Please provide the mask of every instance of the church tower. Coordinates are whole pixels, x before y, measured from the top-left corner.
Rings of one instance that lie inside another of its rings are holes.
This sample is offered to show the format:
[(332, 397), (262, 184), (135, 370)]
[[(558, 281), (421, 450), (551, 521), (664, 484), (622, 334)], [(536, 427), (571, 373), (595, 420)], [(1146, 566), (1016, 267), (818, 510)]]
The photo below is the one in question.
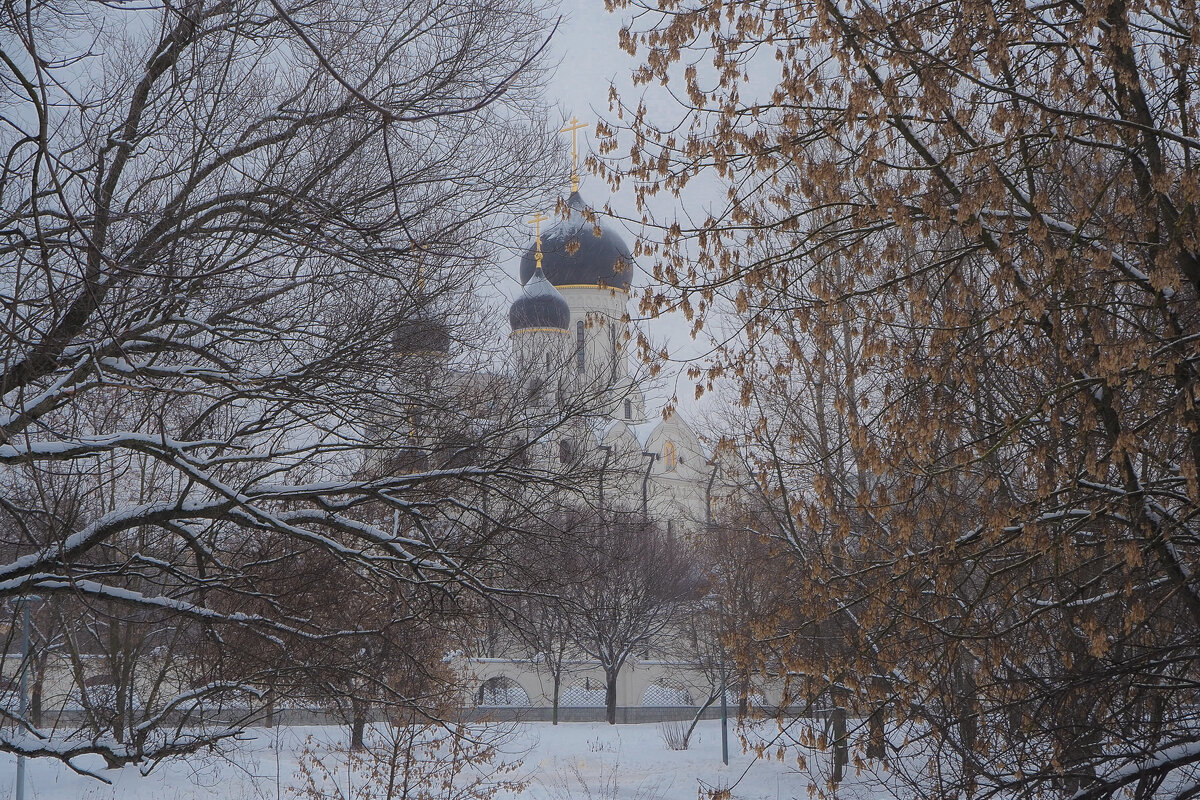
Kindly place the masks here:
[(564, 374), (569, 377), (573, 394), (614, 419), (636, 422), (645, 420), (644, 398), (629, 373), (630, 334), (626, 320), (633, 266), (633, 255), (621, 236), (586, 205), (579, 193), (578, 156), (574, 134), (582, 125), (573, 119), (567, 128), (573, 135), (572, 153), (576, 166), (572, 178), (572, 192), (564, 204), (565, 215), (547, 229), (522, 257), (519, 277), (526, 288), (539, 285), (543, 277), (569, 306), (569, 358), (564, 360)]
[(570, 322), (571, 312), (568, 303), (543, 272), (540, 223), (548, 218), (539, 214), (532, 221), (539, 226), (535, 242), (534, 265), (531, 276), (524, 283), (521, 295), (513, 303), (509, 311), (512, 344), (520, 380), (524, 382), (529, 401), (533, 406), (553, 404), (568, 383), (565, 379), (571, 354)]

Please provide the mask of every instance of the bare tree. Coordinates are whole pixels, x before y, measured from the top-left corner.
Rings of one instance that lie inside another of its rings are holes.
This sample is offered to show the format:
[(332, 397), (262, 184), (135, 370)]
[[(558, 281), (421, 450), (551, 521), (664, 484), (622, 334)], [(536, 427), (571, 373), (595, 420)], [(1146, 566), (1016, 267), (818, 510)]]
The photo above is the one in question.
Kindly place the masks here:
[[(448, 402), (425, 376), (447, 373), (459, 340), (469, 337), (471, 292), (506, 223), (544, 190), (543, 171), (557, 157), (535, 96), (548, 25), (536, 0), (308, 3), (285, 0), (190, 1), (146, 5), (69, 7), (8, 1), (2, 10), (4, 88), (0, 108), (0, 332), (0, 512), (6, 537), (0, 592), (151, 623), (167, 616), (195, 650), (247, 637), (296, 658), (372, 632), (367, 621), (351, 629), (291, 608), (263, 588), (265, 578), (311, 548), (335, 558), (348, 582), (384, 579), (486, 591), (469, 566), (486, 555), (492, 515), (523, 502), (547, 473), (525, 469), (501, 443), (498, 427), (466, 426), (476, 443), (399, 470), (363, 470), (395, 454), (406, 424), (432, 403), (433, 419)], [(272, 685), (278, 669), (265, 662), (230, 684), (163, 681), (136, 744), (111, 729), (75, 736), (40, 729), (9, 705), (0, 750), (65, 759), (95, 752), (114, 765), (185, 752), (236, 730), (238, 722), (206, 728), (213, 709)], [(69, 505), (59, 502), (73, 476), (84, 478)]]
[(665, 532), (639, 517), (615, 515), (605, 520), (591, 520), (573, 529), (570, 568), (564, 572), (571, 577), (573, 606), (570, 629), (580, 651), (597, 661), (604, 672), (606, 719), (611, 725), (616, 723), (616, 689), (620, 671), (632, 656), (653, 652), (674, 632), (671, 627), (682, 620), (684, 609), (703, 594), (702, 578), (687, 548)]
[(518, 552), (514, 554), (514, 563), (519, 565), (518, 578), (514, 587), (522, 592), (520, 599), (506, 605), (497, 617), (506, 623), (506, 643), (531, 660), (538, 668), (549, 676), (551, 684), (551, 723), (558, 725), (560, 692), (571, 662), (580, 655), (574, 639), (575, 590), (577, 577), (571, 571), (574, 564), (572, 524), (563, 524), (561, 517), (556, 524), (550, 524), (543, 529), (526, 531), (517, 544)]

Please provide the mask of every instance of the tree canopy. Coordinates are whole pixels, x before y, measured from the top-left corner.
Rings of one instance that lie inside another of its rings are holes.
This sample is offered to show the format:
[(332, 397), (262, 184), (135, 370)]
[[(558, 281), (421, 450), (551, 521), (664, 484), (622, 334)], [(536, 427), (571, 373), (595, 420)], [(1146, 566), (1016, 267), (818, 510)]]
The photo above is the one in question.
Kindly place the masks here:
[[(777, 614), (778, 631), (763, 633), (794, 673), (815, 676), (856, 709), (888, 708), (930, 756), (925, 768), (895, 779), (913, 793), (1022, 794), (1059, 791), (1097, 797), (1169, 786), (1184, 796), (1199, 787), (1200, 723), (1193, 710), (1200, 611), (1196, 519), (1200, 504), (1200, 420), (1197, 416), (1200, 235), (1197, 219), (1196, 3), (1163, 0), (1024, 2), (902, 0), (645, 4), (610, 0), (610, 7), (638, 10), (621, 41), (641, 62), (640, 80), (664, 83), (677, 105), (621, 105), (619, 119), (600, 126), (621, 158), (609, 174), (636, 191), (648, 215), (661, 193), (678, 199), (687, 213), (663, 219), (652, 249), (660, 288), (643, 296), (646, 309), (680, 308), (701, 332), (727, 320), (714, 358), (693, 370), (698, 395), (724, 385), (744, 412), (738, 430), (767, 508), (762, 526), (789, 546), (803, 608)], [(837, 647), (804, 646), (833, 626)]]

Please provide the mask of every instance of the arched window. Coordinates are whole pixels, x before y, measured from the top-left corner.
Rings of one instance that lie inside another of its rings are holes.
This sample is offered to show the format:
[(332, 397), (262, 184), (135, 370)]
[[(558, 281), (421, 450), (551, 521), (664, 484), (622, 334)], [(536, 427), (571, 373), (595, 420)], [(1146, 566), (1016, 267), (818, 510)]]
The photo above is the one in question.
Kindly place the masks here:
[(674, 471), (678, 463), (678, 458), (675, 445), (672, 441), (668, 440), (663, 447), (663, 459), (665, 471)]
[(477, 706), (494, 707), (530, 707), (529, 697), (523, 688), (513, 680), (502, 676), (486, 679), (479, 687), (476, 696), (476, 702)]
[(641, 705), (645, 707), (668, 707), (693, 706), (694, 702), (688, 690), (681, 685), (671, 682), (655, 683), (648, 686), (643, 696)]
[(583, 373), (585, 364), (585, 353), (584, 349), (585, 335), (585, 324), (583, 320), (578, 320), (576, 328), (577, 339), (576, 343), (577, 349), (576, 353), (577, 365), (577, 370)]

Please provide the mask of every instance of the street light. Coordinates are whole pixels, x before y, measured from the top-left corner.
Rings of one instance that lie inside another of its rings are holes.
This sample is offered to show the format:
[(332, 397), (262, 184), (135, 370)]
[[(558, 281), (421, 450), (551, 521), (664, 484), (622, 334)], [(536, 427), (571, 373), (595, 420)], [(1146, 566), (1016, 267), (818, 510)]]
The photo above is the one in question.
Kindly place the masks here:
[(604, 452), (604, 458), (601, 467), (599, 479), (598, 504), (599, 509), (602, 516), (604, 511), (604, 481), (607, 467), (612, 451), (612, 446), (602, 444), (597, 447)]
[(648, 484), (653, 466), (659, 455), (654, 452), (643, 451), (642, 455), (648, 457), (648, 462), (645, 474), (643, 480), (642, 492), (643, 496), (642, 510), (643, 520), (648, 519)]
[[(39, 599), (35, 596), (19, 597), (17, 602), (21, 608), (22, 614), (21, 667), (19, 682), (19, 712), (18, 717), (23, 725), (28, 729), (28, 724), (25, 719), (27, 708), (27, 677), (29, 654), (31, 621), (30, 616), (30, 606), (34, 600)], [(25, 758), (23, 754), (18, 754), (16, 769), (16, 785), (15, 800), (24, 800), (25, 794)]]
[[(729, 762), (728, 733), (727, 672), (724, 645), (721, 641), (719, 648), (721, 663), (721, 680), (720, 684), (721, 698), (721, 726), (722, 760), (724, 765), (728, 766)], [(723, 604), (718, 599), (718, 620), (723, 614)]]
[[(727, 691), (727, 675), (725, 653), (723, 643), (719, 643), (720, 660), (721, 724), (722, 758), (723, 763), (727, 766), (729, 762), (728, 749), (728, 714)], [(712, 489), (717, 473), (717, 459), (709, 459), (705, 462), (711, 468), (705, 492), (706, 522), (711, 534), (714, 523), (712, 508)], [(718, 597), (718, 620), (723, 614), (723, 604)]]

